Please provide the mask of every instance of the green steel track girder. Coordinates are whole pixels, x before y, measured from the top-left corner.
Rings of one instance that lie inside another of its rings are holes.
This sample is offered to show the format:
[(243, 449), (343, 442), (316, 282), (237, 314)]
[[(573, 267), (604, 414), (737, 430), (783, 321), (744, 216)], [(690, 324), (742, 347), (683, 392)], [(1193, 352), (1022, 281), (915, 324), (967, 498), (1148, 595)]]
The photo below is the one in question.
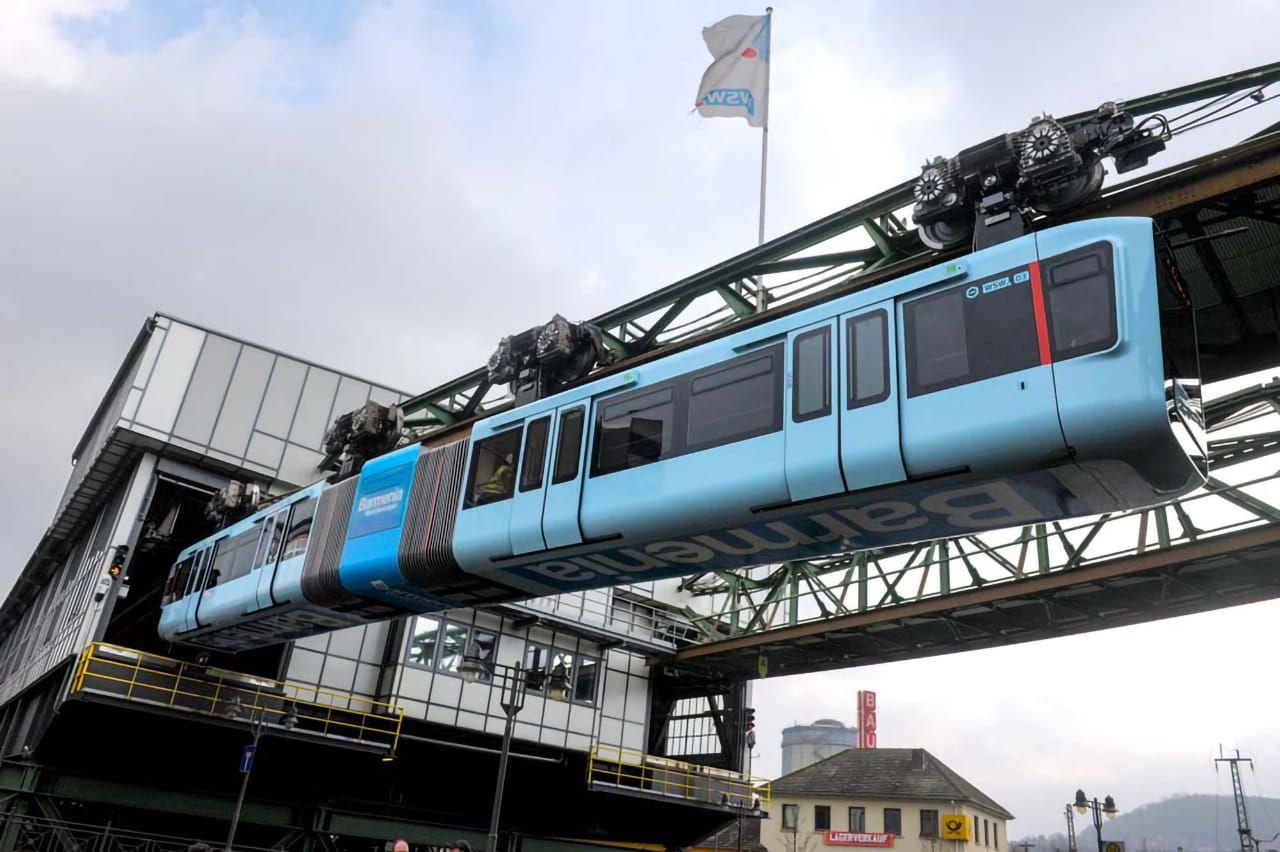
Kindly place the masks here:
[[(591, 319), (603, 331), (605, 341), (622, 361), (612, 369), (624, 369), (629, 361), (753, 319), (760, 314), (761, 300), (771, 312), (865, 279), (868, 286), (883, 279), (871, 277), (889, 269), (901, 272), (951, 256), (927, 251), (908, 222), (914, 178)], [(475, 417), (494, 413), (511, 403), (506, 389), (489, 386), (486, 370), (481, 367), (403, 402), (407, 427), (415, 440)], [(1139, 120), (1152, 114), (1236, 92), (1247, 92), (1280, 80), (1280, 63), (1274, 63), (1126, 100), (1122, 104)], [(1107, 196), (1152, 179), (1148, 176), (1108, 188)], [(805, 254), (838, 237), (842, 250)], [(1062, 120), (1071, 125), (1086, 119), (1093, 110), (1068, 115)], [(849, 240), (860, 247), (847, 249)]]
[[(933, 601), (962, 597), (1007, 583), (1007, 595), (1018, 596), (1022, 581), (1066, 574), (1194, 544), (1211, 545), (1215, 539), (1280, 528), (1280, 470), (1257, 463), (1280, 449), (1280, 382), (1274, 381), (1225, 395), (1205, 405), (1213, 473), (1203, 489), (1172, 503), (1132, 512), (1028, 526), (890, 548), (852, 552), (823, 559), (692, 576), (681, 582), (681, 589), (698, 599), (683, 611), (701, 639), (675, 656), (677, 666), (686, 657), (702, 663), (721, 645), (741, 650), (743, 640), (768, 645), (772, 633), (780, 636), (774, 646), (798, 640), (786, 638), (788, 629), (831, 622), (836, 635), (843, 620), (874, 614), (890, 616)], [(1069, 597), (1046, 595), (1041, 598), (1051, 621), (1060, 612), (1090, 618), (1097, 617), (1073, 608)], [(1124, 582), (1116, 578), (1100, 581), (1116, 601), (1125, 602)], [(1195, 589), (1194, 581), (1169, 573), (1167, 583)], [(891, 640), (884, 634), (867, 635), (866, 640), (884, 647)], [(1001, 616), (1017, 624), (1016, 610), (1004, 609)], [(962, 625), (952, 617), (948, 630), (962, 630)], [(999, 601), (983, 604), (999, 609)], [(945, 623), (950, 616), (934, 616)]]

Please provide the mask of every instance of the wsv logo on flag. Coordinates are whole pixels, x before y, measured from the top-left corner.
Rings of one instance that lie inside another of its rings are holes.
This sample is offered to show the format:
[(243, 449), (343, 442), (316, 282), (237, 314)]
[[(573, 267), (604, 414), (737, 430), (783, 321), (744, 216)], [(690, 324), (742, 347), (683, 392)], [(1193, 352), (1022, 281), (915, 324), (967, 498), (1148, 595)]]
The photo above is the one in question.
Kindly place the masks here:
[(770, 15), (760, 16), (732, 15), (703, 30), (703, 38), (713, 59), (701, 78), (695, 103), (697, 111), (704, 117), (744, 117), (751, 126), (760, 127), (767, 125), (768, 101), (768, 74), (770, 47)]
[(704, 95), (701, 105), (732, 107), (744, 107), (750, 117), (755, 115), (755, 100), (752, 93), (749, 89), (737, 88), (739, 89), (712, 89)]

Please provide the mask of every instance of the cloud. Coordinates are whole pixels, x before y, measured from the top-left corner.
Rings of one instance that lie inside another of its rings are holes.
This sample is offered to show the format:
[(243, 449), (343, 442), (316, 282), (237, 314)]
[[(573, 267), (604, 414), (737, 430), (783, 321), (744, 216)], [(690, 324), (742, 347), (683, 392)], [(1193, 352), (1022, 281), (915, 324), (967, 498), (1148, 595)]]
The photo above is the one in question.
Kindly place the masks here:
[(105, 16), (124, 7), (128, 0), (16, 0), (0, 6), (0, 75), (26, 81), (57, 85), (68, 85), (80, 78), (83, 67), (81, 57), (60, 31), (60, 26), (70, 21), (87, 20)]
[[(0, 3), (0, 338), (4, 418), (0, 423), (0, 585), (17, 573), (46, 523), (67, 474), (69, 453), (143, 318), (158, 309), (413, 392), (480, 365), (501, 336), (559, 314), (588, 317), (750, 247), (755, 238), (760, 136), (738, 120), (702, 120), (688, 113), (706, 59), (699, 28), (738, 8), (727, 2), (622, 7), (605, 4), (370, 4), (339, 20), (301, 25), (231, 0), (179, 21), (148, 18), (172, 13), (168, 5), (126, 6), (123, 0), (29, 3)], [(1209, 17), (1194, 3), (1051, 6), (991, 2), (957, 15), (949, 4), (778, 4), (775, 21), (768, 233), (783, 233), (912, 175), (921, 162), (1019, 126), (1042, 108), (1060, 113), (1273, 59), (1277, 12), (1265, 4), (1218, 3)], [(1237, 736), (1275, 750), (1265, 720), (1196, 683), (1228, 671), (1190, 646), (1189, 632), (1151, 627), (1048, 644), (760, 684), (761, 732), (824, 715), (847, 717), (859, 684), (882, 689), (885, 743), (926, 745), (1022, 816), (1027, 830), (1052, 830), (1063, 791), (1085, 783), (1134, 802), (1157, 788), (1204, 789), (1198, 751)], [(1096, 674), (1066, 650), (1107, 646), (1128, 675), (1105, 682), (1120, 706), (1094, 699)], [(1265, 642), (1266, 618), (1212, 621), (1184, 620), (1208, 637), (1235, 625)], [(1177, 148), (1180, 157), (1244, 134), (1251, 119)], [(964, 684), (959, 693), (938, 687), (955, 670)]]

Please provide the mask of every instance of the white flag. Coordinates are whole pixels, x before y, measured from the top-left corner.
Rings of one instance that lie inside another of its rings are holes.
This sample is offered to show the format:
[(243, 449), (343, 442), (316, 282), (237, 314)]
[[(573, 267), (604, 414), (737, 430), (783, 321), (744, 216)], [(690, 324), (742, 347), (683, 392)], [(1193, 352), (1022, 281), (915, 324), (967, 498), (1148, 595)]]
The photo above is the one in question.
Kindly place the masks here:
[(696, 103), (698, 112), (705, 117), (744, 117), (752, 127), (767, 126), (768, 68), (770, 45), (770, 16), (733, 15), (703, 30), (703, 38), (714, 59), (702, 77)]

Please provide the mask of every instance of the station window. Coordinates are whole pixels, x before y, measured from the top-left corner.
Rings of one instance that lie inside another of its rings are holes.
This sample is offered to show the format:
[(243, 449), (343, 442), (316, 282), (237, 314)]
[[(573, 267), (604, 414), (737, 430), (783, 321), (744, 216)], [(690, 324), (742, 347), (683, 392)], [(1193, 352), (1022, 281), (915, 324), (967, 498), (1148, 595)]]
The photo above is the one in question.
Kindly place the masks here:
[(771, 351), (743, 357), (713, 369), (695, 374), (690, 379), (686, 450), (697, 451), (768, 433), (781, 428), (779, 395), (781, 387), (780, 352)]
[[(983, 293), (992, 280), (957, 287), (904, 304), (904, 317), (909, 395), (916, 396), (1033, 367), (1040, 363), (1039, 346), (1029, 277), (1025, 281), (1007, 284)], [(1016, 273), (1010, 272), (1003, 280), (1014, 277)]]
[(521, 462), (519, 488), (521, 492), (538, 489), (542, 484), (550, 417), (543, 417), (530, 423), (526, 430), (524, 450)]
[(596, 454), (594, 474), (603, 474), (636, 467), (660, 460), (670, 451), (675, 412), (675, 400), (674, 387), (668, 386), (629, 395), (601, 407), (596, 436)]
[(973, 818), (973, 841), (976, 846), (980, 832), (980, 818), (976, 814)]
[(553, 474), (552, 483), (557, 484), (576, 479), (578, 473), (584, 417), (584, 407), (578, 407), (565, 412), (561, 415), (558, 433), (557, 449)]
[(817, 831), (825, 831), (831, 829), (831, 822), (830, 807), (825, 805), (814, 805), (814, 829)]
[(600, 667), (599, 660), (583, 656), (578, 659), (576, 672), (574, 676), (572, 687), (572, 700), (577, 703), (588, 704), (594, 704), (596, 700), (599, 671)]
[(849, 391), (847, 407), (851, 409), (885, 400), (889, 394), (889, 372), (887, 330), (887, 311), (877, 310), (851, 319), (847, 322)]
[(436, 650), (439, 638), (440, 626), (438, 619), (422, 616), (416, 616), (412, 623), (412, 634), (410, 640), (407, 660), (410, 664), (427, 668), (434, 667)]
[(849, 831), (854, 832), (861, 833), (866, 831), (865, 807), (857, 806), (849, 807)]
[(452, 673), (457, 673), (466, 650), (469, 631), (469, 626), (445, 620), (439, 646), (439, 659), (436, 668), (439, 672)]
[(498, 637), (493, 633), (485, 630), (475, 629), (472, 636), (471, 643), (484, 667), (484, 671), (478, 675), (478, 682), (489, 683), (492, 679), (490, 673), (496, 660)]
[(261, 529), (260, 521), (249, 528), (218, 542), (212, 570), (206, 588), (227, 583), (249, 573), (252, 569)]
[(830, 330), (826, 327), (798, 335), (793, 344), (793, 397), (792, 418), (796, 423), (825, 416), (831, 413), (830, 390)]
[(520, 448), (522, 430), (514, 428), (474, 442), (464, 509), (509, 499), (514, 493), (515, 460)]
[(1117, 334), (1115, 297), (1112, 268), (1112, 250), (1109, 243), (1099, 243), (1046, 260), (1042, 264), (1046, 301), (1046, 316), (1053, 356), (1059, 360), (1108, 349), (1115, 343)]
[(799, 806), (795, 804), (784, 804), (782, 807), (782, 827), (787, 830), (798, 830), (798, 824)]
[(986, 818), (983, 821), (983, 829), (984, 845), (990, 846), (989, 822)]
[(999, 847), (999, 826), (998, 822), (991, 822), (992, 836), (992, 847), (998, 849)]
[(283, 551), (280, 557), (282, 561), (305, 554), (307, 547), (317, 502), (316, 497), (309, 497), (293, 505)]
[(898, 836), (902, 836), (901, 823), (901, 809), (897, 808), (885, 808), (883, 813), (884, 833), (891, 834)]
[(937, 810), (927, 809), (921, 809), (920, 814), (920, 836), (934, 838), (939, 837), (939, 814)]
[[(550, 649), (543, 645), (535, 643), (528, 643), (526, 647), (524, 666), (525, 671), (531, 674), (540, 670), (549, 671), (548, 664), (550, 657)], [(532, 675), (527, 680), (527, 688), (529, 692), (541, 693), (543, 689), (543, 679)]]
[(570, 697), (572, 697), (575, 655), (571, 652), (553, 648), (546, 671), (548, 677), (556, 671), (562, 671), (564, 675), (569, 681)]

